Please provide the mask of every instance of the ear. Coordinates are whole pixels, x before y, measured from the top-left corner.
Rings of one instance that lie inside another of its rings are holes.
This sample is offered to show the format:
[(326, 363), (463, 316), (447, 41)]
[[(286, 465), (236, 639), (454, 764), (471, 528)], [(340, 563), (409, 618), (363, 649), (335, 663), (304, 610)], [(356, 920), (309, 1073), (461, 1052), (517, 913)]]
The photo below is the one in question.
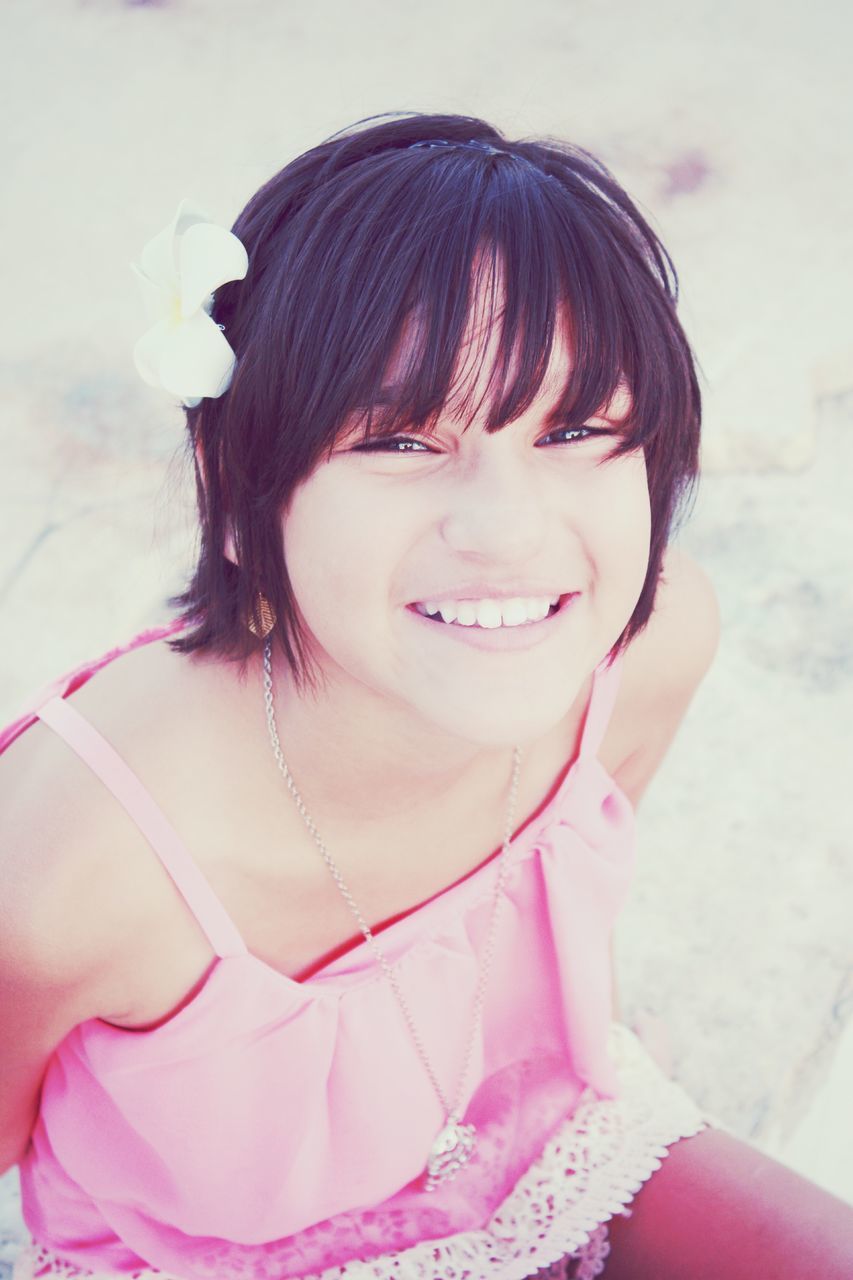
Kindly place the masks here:
[[(238, 565), (238, 561), (234, 537), (230, 519), (226, 519), (226, 532), (223, 550), (223, 554), (231, 563)], [(203, 453), (198, 442), (195, 446), (195, 457), (205, 490), (207, 487), (207, 475)]]

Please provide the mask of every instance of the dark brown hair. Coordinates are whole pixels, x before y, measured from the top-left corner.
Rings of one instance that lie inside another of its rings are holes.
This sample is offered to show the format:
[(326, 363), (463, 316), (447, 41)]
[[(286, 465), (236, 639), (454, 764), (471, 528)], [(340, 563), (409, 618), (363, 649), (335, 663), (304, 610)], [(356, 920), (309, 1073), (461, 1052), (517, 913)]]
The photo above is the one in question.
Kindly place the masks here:
[[(200, 554), (187, 588), (168, 602), (186, 614), (189, 628), (169, 643), (181, 653), (204, 650), (241, 661), (261, 644), (245, 625), (260, 590), (278, 615), (274, 634), (301, 685), (315, 681), (282, 554), (281, 517), (295, 488), (330, 451), (346, 419), (358, 410), (371, 434), (391, 434), (405, 426), (429, 430), (449, 400), (482, 251), (502, 273), (498, 394), (490, 404), (485, 430), (497, 430), (516, 419), (537, 397), (561, 315), (569, 317), (572, 370), (555, 417), (564, 426), (581, 426), (627, 381), (633, 403), (610, 457), (644, 450), (651, 505), (651, 555), (642, 594), (613, 651), (618, 652), (645, 626), (652, 612), (664, 550), (697, 476), (701, 402), (693, 356), (676, 314), (678, 282), (670, 257), (638, 209), (603, 164), (582, 148), (559, 140), (511, 141), (480, 119), (451, 115), (410, 114), (364, 120), (298, 157), (260, 187), (231, 228), (249, 252), (248, 275), (217, 290), (212, 312), (237, 356), (231, 388), (187, 411), (188, 447), (193, 451), (200, 518)], [(415, 319), (416, 345), (391, 404), (378, 390), (402, 330)], [(222, 554), (229, 522), (240, 567)], [(514, 377), (506, 385), (510, 357), (516, 358)]]

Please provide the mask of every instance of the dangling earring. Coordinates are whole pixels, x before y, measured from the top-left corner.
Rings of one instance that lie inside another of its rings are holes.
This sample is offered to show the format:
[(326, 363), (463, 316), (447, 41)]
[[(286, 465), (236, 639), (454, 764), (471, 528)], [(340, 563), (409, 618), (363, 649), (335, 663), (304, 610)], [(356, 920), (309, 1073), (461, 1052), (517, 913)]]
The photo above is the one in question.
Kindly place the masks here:
[(256, 594), (254, 607), (247, 619), (247, 626), (252, 633), (260, 638), (265, 638), (276, 624), (276, 615), (269, 602), (263, 594), (259, 592)]

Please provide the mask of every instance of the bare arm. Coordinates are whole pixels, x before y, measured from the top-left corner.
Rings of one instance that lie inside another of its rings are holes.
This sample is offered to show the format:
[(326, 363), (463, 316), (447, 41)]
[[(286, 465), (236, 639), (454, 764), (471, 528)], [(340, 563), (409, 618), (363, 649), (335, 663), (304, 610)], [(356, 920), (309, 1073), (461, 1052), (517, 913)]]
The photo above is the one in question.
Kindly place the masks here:
[(615, 1217), (610, 1224), (611, 1254), (604, 1271), (605, 1280), (850, 1280), (853, 1275), (853, 1207), (723, 1130), (709, 1129), (675, 1143), (661, 1165), (631, 1203), (631, 1218)]

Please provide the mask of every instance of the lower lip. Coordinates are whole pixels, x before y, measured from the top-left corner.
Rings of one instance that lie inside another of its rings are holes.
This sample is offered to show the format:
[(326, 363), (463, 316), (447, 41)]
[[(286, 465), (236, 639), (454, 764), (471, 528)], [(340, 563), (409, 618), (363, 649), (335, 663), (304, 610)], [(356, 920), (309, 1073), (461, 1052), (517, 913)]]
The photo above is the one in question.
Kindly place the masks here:
[(490, 651), (512, 651), (532, 648), (545, 641), (557, 631), (562, 620), (573, 611), (581, 593), (574, 593), (564, 599), (557, 611), (536, 622), (530, 622), (508, 627), (485, 628), (477, 625), (465, 626), (437, 621), (418, 612), (413, 605), (407, 606), (407, 610), (415, 620), (439, 636), (444, 636), (475, 648)]

